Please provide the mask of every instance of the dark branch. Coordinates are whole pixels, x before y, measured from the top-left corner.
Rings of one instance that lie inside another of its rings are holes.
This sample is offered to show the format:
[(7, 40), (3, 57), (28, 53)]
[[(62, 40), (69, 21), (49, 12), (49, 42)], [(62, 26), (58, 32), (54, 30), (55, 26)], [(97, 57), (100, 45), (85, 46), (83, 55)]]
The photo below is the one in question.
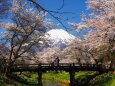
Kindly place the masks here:
[(49, 13), (52, 17), (58, 21), (66, 30), (68, 29), (59, 18), (52, 13), (53, 12), (58, 13), (60, 12), (50, 11), (42, 7), (40, 4), (33, 0), (27, 0), (30, 2), (34, 4), (38, 10), (42, 10), (41, 11)]
[(66, 0), (62, 0), (62, 3), (61, 7), (57, 10), (59, 10), (63, 9), (64, 5), (64, 1)]

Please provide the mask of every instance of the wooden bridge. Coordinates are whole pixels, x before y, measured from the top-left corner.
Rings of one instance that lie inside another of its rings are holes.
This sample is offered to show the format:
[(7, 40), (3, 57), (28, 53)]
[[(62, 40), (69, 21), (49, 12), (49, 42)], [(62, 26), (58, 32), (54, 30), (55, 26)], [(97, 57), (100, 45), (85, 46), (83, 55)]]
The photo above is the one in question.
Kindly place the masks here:
[(70, 86), (74, 86), (74, 80), (75, 72), (80, 71), (96, 71), (103, 72), (107, 72), (111, 70), (110, 65), (95, 64), (82, 64), (70, 63), (66, 63), (52, 64), (44, 63), (40, 63), (38, 64), (24, 64), (26, 65), (20, 64), (14, 65), (10, 68), (10, 72), (17, 72), (30, 71), (37, 72), (39, 77), (38, 78), (38, 86), (42, 86), (42, 73), (48, 71), (64, 71), (69, 72), (70, 78)]

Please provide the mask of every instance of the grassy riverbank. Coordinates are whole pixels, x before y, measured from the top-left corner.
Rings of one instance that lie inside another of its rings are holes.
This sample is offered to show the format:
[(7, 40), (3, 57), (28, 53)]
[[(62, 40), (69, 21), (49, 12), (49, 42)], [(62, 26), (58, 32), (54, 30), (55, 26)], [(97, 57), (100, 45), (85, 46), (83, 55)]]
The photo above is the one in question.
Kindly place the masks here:
[(14, 80), (10, 79), (5, 76), (0, 76), (0, 86), (26, 86), (28, 85), (17, 82)]
[[(31, 72), (32, 73), (28, 72), (22, 72), (22, 74), (18, 73), (14, 73), (10, 79), (8, 79), (8, 78), (4, 76), (0, 76), (0, 86), (36, 86), (38, 82), (37, 81), (37, 77), (38, 79), (37, 73)], [(90, 81), (88, 86), (115, 86), (115, 75), (113, 75), (110, 73), (106, 73), (101, 75), (100, 75), (94, 78)], [(46, 80), (51, 81), (49, 82), (55, 81), (65, 84), (67, 84), (68, 86), (69, 82), (69, 73), (65, 72), (46, 72), (48, 73), (43, 73), (43, 79)], [(83, 85), (87, 82), (90, 77), (91, 79), (91, 75), (92, 76), (97, 72), (88, 71), (84, 72), (80, 71), (81, 72), (76, 72), (75, 78), (75, 82), (80, 86), (85, 86)]]

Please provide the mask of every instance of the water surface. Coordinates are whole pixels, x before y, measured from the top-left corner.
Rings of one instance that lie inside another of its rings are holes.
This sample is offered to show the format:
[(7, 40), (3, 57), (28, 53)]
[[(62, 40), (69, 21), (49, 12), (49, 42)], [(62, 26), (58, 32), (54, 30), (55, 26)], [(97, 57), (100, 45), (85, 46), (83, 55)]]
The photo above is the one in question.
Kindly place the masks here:
[(69, 86), (69, 85), (61, 83), (57, 82), (59, 81), (54, 81), (44, 80), (43, 82), (43, 86)]

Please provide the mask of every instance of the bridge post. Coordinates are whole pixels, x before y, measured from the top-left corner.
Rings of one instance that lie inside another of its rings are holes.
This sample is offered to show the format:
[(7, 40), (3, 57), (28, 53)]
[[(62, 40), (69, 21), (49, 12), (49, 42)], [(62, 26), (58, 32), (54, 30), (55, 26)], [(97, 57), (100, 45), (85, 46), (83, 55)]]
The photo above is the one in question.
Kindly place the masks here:
[(38, 66), (38, 86), (43, 86), (42, 83), (42, 69), (41, 62)]
[(75, 86), (74, 80), (75, 72), (76, 71), (71, 71), (69, 72), (70, 78), (70, 86)]

